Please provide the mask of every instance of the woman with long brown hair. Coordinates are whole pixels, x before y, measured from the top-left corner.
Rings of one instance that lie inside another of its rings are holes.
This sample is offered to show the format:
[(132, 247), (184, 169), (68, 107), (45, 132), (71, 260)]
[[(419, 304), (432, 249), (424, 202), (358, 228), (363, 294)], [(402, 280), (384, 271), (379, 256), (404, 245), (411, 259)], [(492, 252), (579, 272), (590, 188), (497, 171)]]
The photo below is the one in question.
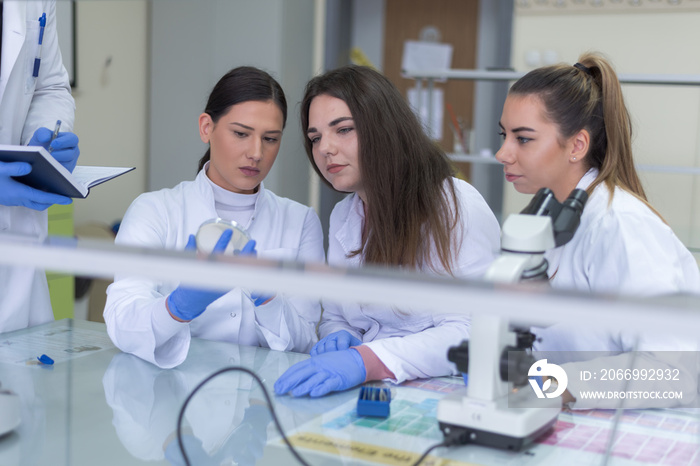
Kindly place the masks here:
[[(330, 218), (328, 260), (330, 265), (353, 267), (366, 265), (399, 268), (457, 277), (478, 277), (486, 271), (499, 247), (499, 226), (493, 214), (479, 193), (469, 184), (452, 176), (451, 166), (445, 154), (427, 136), (415, 114), (393, 84), (378, 72), (366, 67), (349, 66), (330, 71), (309, 81), (300, 107), (307, 155), (317, 173), (335, 190), (351, 194), (335, 206)], [(339, 304), (324, 301), (324, 312), (319, 329), (321, 340), (311, 351), (311, 358), (290, 368), (275, 384), (276, 393), (319, 396), (335, 390), (344, 390), (368, 380), (388, 380), (398, 383), (408, 379), (454, 374), (455, 368), (446, 358), (448, 346), (457, 344), (469, 335), (469, 319), (463, 315), (435, 315), (416, 313), (389, 307)]]

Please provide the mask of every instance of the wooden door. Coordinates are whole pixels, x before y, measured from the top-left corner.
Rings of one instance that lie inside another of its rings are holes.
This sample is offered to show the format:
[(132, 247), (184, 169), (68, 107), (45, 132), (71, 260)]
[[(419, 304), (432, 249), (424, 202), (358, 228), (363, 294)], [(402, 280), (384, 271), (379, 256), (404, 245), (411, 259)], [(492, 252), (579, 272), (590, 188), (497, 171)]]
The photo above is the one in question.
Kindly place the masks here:
[[(384, 55), (383, 72), (400, 90), (405, 97), (408, 89), (415, 86), (414, 80), (401, 78), (401, 64), (404, 41), (409, 40), (420, 40), (420, 30), (427, 26), (435, 26), (441, 33), (440, 43), (448, 43), (453, 46), (452, 69), (473, 69), (476, 65), (476, 57), (478, 14), (478, 0), (386, 0), (384, 39)], [(445, 97), (445, 115), (443, 115), (443, 137), (439, 144), (448, 153), (453, 151), (454, 143), (452, 130), (449, 125), (451, 120), (446, 108), (449, 102), (457, 116), (461, 117), (468, 127), (472, 127), (472, 121), (474, 94), (474, 81), (452, 80), (444, 83), (436, 83), (435, 86), (443, 89)], [(468, 164), (456, 164), (459, 171), (466, 177), (469, 173)]]

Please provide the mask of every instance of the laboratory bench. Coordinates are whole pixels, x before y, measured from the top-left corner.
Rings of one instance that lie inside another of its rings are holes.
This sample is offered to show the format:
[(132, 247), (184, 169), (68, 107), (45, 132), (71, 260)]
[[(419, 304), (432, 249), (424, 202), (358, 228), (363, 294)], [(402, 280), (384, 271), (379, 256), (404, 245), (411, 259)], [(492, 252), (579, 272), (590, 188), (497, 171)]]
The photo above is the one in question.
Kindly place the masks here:
[[(102, 323), (67, 319), (0, 335), (0, 381), (2, 388), (14, 391), (21, 398), (22, 422), (16, 430), (0, 438), (0, 466), (28, 465), (81, 466), (184, 464), (177, 441), (176, 425), (183, 402), (196, 386), (216, 370), (237, 365), (256, 372), (273, 398), (274, 408), (286, 434), (309, 465), (411, 465), (429, 447), (443, 440), (435, 418), (439, 399), (464, 387), (461, 377), (449, 377), (412, 381), (399, 385), (374, 384), (391, 388), (390, 417), (359, 417), (356, 412), (359, 388), (315, 399), (273, 395), (272, 387), (279, 374), (309, 355), (197, 339), (193, 339), (186, 362), (173, 369), (163, 369), (118, 350), (110, 340)], [(509, 452), (472, 445), (434, 450), (423, 464), (464, 465), (605, 464), (606, 451), (610, 452), (606, 464), (700, 464), (700, 420), (689, 412), (662, 410), (626, 411), (614, 421), (613, 411), (592, 410), (588, 411), (562, 411), (553, 431), (522, 452)], [(190, 400), (182, 424), (183, 441), (192, 465), (292, 465), (297, 463), (274, 426), (261, 388), (248, 373), (230, 370), (212, 379)], [(55, 364), (41, 364), (36, 358), (44, 354), (52, 358)]]

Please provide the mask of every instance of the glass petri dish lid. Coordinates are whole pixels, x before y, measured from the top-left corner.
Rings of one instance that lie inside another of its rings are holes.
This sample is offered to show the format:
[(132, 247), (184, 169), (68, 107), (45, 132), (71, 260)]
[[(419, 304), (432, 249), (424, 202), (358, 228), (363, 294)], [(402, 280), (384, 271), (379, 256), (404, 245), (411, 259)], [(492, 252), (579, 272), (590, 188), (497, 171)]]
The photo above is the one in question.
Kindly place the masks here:
[(197, 250), (203, 254), (210, 254), (223, 232), (229, 229), (233, 230), (233, 234), (224, 254), (238, 254), (251, 238), (249, 236), (246, 230), (235, 221), (218, 218), (214, 218), (206, 221), (199, 227), (196, 237)]

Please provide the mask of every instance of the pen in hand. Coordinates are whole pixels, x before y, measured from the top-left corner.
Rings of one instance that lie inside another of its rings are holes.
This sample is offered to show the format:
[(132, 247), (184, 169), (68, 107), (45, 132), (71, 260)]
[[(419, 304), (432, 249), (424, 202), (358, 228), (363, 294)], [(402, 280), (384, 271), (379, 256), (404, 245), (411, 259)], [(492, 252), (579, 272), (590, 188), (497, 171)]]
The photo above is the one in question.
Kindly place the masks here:
[(57, 120), (55, 128), (52, 136), (50, 141), (49, 142), (49, 146), (48, 150), (50, 154), (53, 150), (52, 146), (51, 148), (51, 143), (57, 138), (61, 124), (61, 120)]

